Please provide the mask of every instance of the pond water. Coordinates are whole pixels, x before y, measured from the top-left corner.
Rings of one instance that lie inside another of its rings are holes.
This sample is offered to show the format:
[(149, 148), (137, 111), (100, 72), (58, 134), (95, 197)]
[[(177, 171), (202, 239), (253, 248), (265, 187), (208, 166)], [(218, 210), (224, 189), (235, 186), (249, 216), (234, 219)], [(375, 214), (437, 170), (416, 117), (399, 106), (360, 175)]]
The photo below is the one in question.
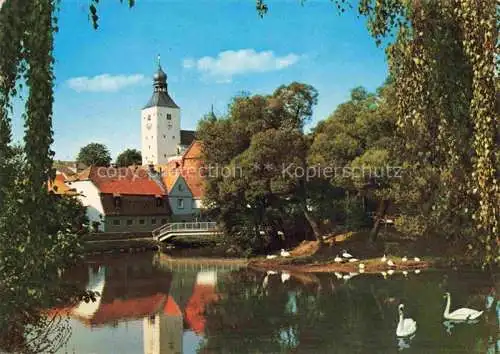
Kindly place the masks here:
[[(424, 271), (419, 274), (394, 274), (390, 276), (360, 274), (350, 277), (339, 274), (291, 274), (279, 272), (263, 272), (236, 265), (220, 265), (183, 261), (174, 261), (156, 254), (143, 254), (91, 259), (65, 276), (85, 288), (101, 292), (98, 301), (50, 309), (48, 313), (65, 318), (72, 332), (67, 341), (56, 353), (106, 354), (227, 353), (391, 353), (395, 352), (420, 353), (500, 353), (498, 292), (500, 288), (498, 275), (475, 272), (446, 272)], [(443, 296), (446, 291), (451, 292), (451, 311), (461, 306), (485, 311), (477, 323), (451, 323), (443, 320), (445, 301)], [(405, 317), (413, 318), (417, 324), (417, 331), (409, 338), (396, 338), (399, 303), (405, 304)]]

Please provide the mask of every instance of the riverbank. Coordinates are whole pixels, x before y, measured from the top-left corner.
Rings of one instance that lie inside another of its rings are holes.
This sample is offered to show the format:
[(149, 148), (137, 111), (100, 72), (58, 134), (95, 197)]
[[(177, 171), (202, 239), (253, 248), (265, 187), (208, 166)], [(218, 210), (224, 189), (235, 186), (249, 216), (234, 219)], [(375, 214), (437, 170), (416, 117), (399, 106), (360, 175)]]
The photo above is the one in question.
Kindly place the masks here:
[[(274, 270), (293, 271), (305, 273), (338, 272), (363, 273), (375, 273), (418, 272), (425, 269), (447, 269), (478, 268), (477, 261), (472, 255), (468, 254), (466, 245), (449, 242), (445, 238), (414, 239), (405, 238), (400, 234), (387, 230), (379, 236), (378, 242), (372, 243), (367, 242), (368, 236), (367, 231), (342, 233), (337, 235), (332, 235), (324, 240), (324, 246), (320, 247), (318, 241), (304, 241), (289, 251), (289, 257), (282, 257), (278, 251), (269, 258), (265, 256), (255, 257), (249, 261), (249, 267), (260, 270)], [(341, 256), (345, 250), (357, 260), (351, 262)]]

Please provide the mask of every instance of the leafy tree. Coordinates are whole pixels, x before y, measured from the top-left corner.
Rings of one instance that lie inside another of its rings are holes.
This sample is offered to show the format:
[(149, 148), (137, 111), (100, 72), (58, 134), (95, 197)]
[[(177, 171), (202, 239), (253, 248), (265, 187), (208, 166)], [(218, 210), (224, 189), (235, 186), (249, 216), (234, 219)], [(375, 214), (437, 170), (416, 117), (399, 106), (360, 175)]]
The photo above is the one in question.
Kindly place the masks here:
[[(500, 262), (500, 219), (499, 202), (500, 198), (498, 154), (499, 149), (496, 77), (498, 70), (498, 2), (491, 0), (478, 2), (470, 0), (418, 1), (393, 1), (359, 0), (357, 9), (367, 20), (368, 28), (378, 44), (388, 38), (387, 54), (397, 102), (396, 110), (400, 161), (404, 162), (407, 173), (395, 193), (402, 200), (406, 199), (408, 208), (402, 212), (421, 223), (419, 229), (426, 233), (448, 233), (469, 241), (486, 265)], [(256, 0), (257, 10), (262, 17), (268, 10), (265, 0)], [(334, 2), (342, 13), (352, 4), (339, 0)]]
[(110, 165), (111, 161), (111, 157), (109, 151), (105, 145), (98, 143), (91, 143), (81, 148), (79, 152), (77, 157), (77, 161), (84, 164), (88, 166), (102, 166), (106, 167)]
[[(211, 212), (221, 219), (229, 234), (233, 235), (248, 248), (266, 248), (266, 241), (261, 232), (279, 243), (278, 230), (288, 235), (294, 231), (300, 233), (306, 232), (304, 221), (308, 223), (316, 236), (322, 242), (315, 220), (308, 211), (307, 185), (305, 173), (294, 173), (298, 169), (304, 171), (307, 166), (307, 154), (308, 140), (303, 131), (303, 127), (311, 117), (313, 108), (317, 100), (317, 92), (312, 86), (299, 83), (294, 83), (285, 86), (281, 86), (271, 95), (238, 96), (230, 104), (228, 116), (224, 118), (209, 117), (200, 122), (198, 129), (198, 137), (203, 143), (204, 160), (208, 168), (206, 191), (206, 204)], [(225, 177), (215, 172), (226, 169), (235, 173)], [(291, 173), (282, 172), (288, 165), (292, 166)]]
[[(326, 168), (323, 176), (336, 188), (344, 190), (347, 196), (343, 206), (343, 212), (347, 218), (346, 222), (352, 226), (365, 227), (369, 225), (366, 219), (366, 211), (360, 211), (361, 199), (368, 197), (381, 200), (382, 209), (387, 209), (387, 199), (385, 195), (390, 182), (388, 170), (392, 140), (395, 134), (395, 124), (394, 105), (391, 85), (386, 85), (378, 90), (378, 94), (369, 94), (362, 86), (352, 90), (350, 100), (338, 106), (331, 116), (324, 121), (319, 123), (313, 134), (313, 139), (308, 158), (311, 165), (326, 166), (333, 170), (331, 177), (327, 175)], [(374, 226), (372, 234), (372, 241), (376, 238), (379, 227), (378, 221)], [(379, 219), (384, 216), (382, 211)]]
[(127, 149), (120, 154), (119, 154), (116, 160), (116, 164), (120, 167), (127, 167), (133, 165), (139, 165), (142, 163), (142, 159), (141, 152), (135, 149)]

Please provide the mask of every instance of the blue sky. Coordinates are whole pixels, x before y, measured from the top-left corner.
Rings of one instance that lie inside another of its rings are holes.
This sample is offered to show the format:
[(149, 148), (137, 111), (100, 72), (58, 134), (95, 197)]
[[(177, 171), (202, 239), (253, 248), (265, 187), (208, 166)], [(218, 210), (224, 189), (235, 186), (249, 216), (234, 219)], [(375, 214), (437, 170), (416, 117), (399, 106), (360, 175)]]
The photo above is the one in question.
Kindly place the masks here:
[[(187, 1), (137, 0), (134, 8), (130, 9), (117, 1), (102, 1), (99, 8), (100, 28), (96, 31), (92, 29), (88, 17), (88, 0), (61, 1), (60, 30), (56, 37), (55, 50), (56, 62), (55, 66), (54, 145), (57, 159), (74, 159), (80, 147), (90, 142), (106, 143), (114, 157), (125, 148), (140, 148), (140, 110), (152, 93), (152, 75), (155, 69), (157, 53), (161, 55), (161, 63), (168, 76), (169, 92), (181, 109), (182, 129), (195, 129), (198, 121), (213, 103), (216, 114), (224, 114), (231, 97), (242, 91), (253, 93), (270, 93), (279, 85), (297, 81), (313, 85), (319, 92), (319, 101), (310, 127), (328, 116), (338, 104), (347, 99), (351, 88), (362, 85), (372, 91), (385, 80), (387, 69), (383, 48), (377, 48), (365, 27), (365, 20), (352, 11), (340, 16), (330, 0), (308, 0), (302, 6), (299, 0), (268, 0), (270, 11), (262, 20), (255, 12), (255, 0), (193, 0)], [(14, 126), (15, 139), (22, 139), (22, 123), (17, 117)]]

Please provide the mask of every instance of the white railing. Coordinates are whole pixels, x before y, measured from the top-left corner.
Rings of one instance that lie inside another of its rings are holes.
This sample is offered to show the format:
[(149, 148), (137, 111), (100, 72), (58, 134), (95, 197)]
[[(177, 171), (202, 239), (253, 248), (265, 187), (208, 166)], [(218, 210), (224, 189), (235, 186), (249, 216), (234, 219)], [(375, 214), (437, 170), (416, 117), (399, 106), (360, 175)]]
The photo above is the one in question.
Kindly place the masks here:
[(215, 231), (217, 228), (217, 222), (187, 222), (183, 223), (172, 223), (166, 224), (152, 231), (153, 237), (157, 238), (162, 235), (173, 232), (192, 231)]

